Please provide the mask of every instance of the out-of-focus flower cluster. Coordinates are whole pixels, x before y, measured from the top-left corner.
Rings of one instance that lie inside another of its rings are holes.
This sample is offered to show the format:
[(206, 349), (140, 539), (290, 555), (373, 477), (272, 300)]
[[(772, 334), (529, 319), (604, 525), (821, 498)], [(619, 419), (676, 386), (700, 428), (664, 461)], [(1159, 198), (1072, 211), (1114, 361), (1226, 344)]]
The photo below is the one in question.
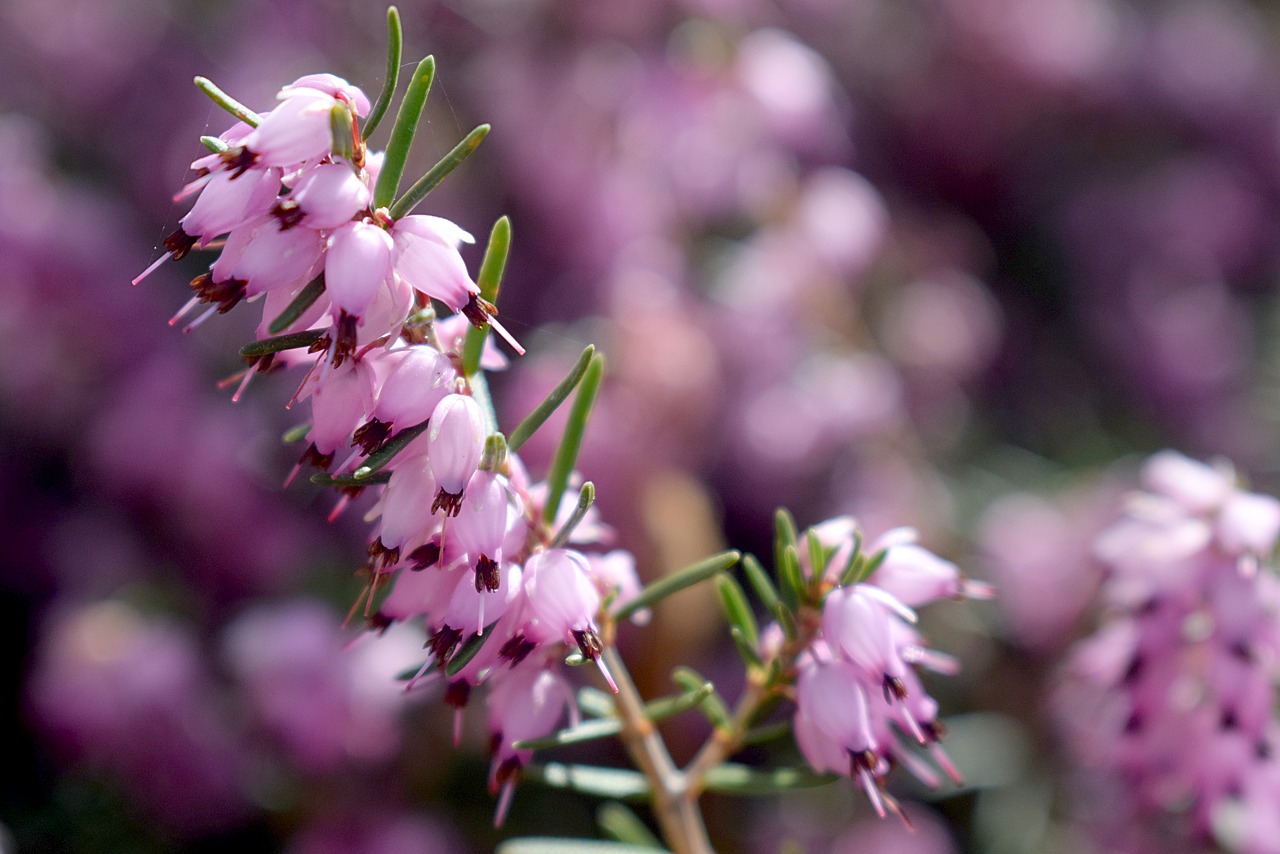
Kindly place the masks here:
[[(1233, 851), (1277, 852), (1275, 804), (1280, 796), (1280, 765), (1277, 761), (1276, 663), (1280, 650), (1280, 586), (1271, 561), (1280, 531), (1280, 500), (1239, 488), (1234, 470), (1226, 464), (1205, 465), (1167, 450), (1149, 460), (1141, 472), (1144, 491), (1131, 497), (1124, 515), (1098, 537), (1095, 548), (1108, 571), (1102, 594), (1109, 614), (1099, 631), (1076, 647), (1056, 696), (1068, 748), (1089, 775), (1101, 778), (1103, 797), (1080, 796), (1085, 823), (1104, 838), (1127, 839), (1155, 851), (1181, 836), (1206, 842), (1215, 837)], [(1170, 829), (1171, 816), (1186, 824), (1181, 830)], [(1139, 830), (1162, 827), (1169, 837)]]

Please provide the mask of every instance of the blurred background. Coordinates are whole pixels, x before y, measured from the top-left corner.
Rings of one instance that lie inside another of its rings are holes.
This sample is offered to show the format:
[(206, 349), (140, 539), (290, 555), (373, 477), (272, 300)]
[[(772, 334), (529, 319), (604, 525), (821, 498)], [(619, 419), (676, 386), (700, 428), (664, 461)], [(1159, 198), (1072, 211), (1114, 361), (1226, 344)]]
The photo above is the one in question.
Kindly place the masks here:
[[(536, 402), (589, 341), (607, 353), (609, 371), (580, 466), (647, 579), (727, 544), (766, 555), (774, 506), (787, 504), (803, 525), (852, 512), (871, 533), (912, 524), (926, 545), (1001, 588), (997, 602), (935, 605), (922, 618), (931, 642), (965, 662), (961, 676), (933, 682), (966, 785), (930, 794), (901, 783), (918, 831), (878, 822), (850, 784), (761, 801), (706, 800), (713, 836), (724, 851), (1005, 852), (1136, 850), (1105, 835), (1106, 808), (1059, 741), (1044, 703), (1067, 650), (1094, 625), (1099, 574), (1089, 545), (1131, 483), (1138, 455), (1171, 445), (1199, 458), (1226, 454), (1264, 490), (1277, 484), (1280, 389), (1276, 288), (1280, 269), (1280, 22), (1271, 4), (1221, 0), (404, 0), (406, 63), (433, 52), (440, 68), (414, 159), (423, 170), (480, 121), (495, 125), (486, 145), (422, 207), (482, 236), (502, 212), (515, 224), (501, 317), (530, 351), (494, 384), (508, 426)], [(258, 381), (236, 406), (216, 383), (239, 368), (236, 349), (253, 336), (253, 309), (218, 318), (186, 337), (165, 325), (201, 264), (194, 256), (130, 287), (187, 208), (172, 199), (208, 135), (231, 122), (190, 84), (201, 73), (250, 106), (266, 108), (278, 88), (307, 72), (334, 71), (376, 95), (384, 75), (385, 6), (360, 0), (3, 0), (0, 12), (0, 226), (0, 630), (4, 636), (0, 851), (349, 853), (485, 851), (516, 833), (594, 836), (594, 802), (522, 784), (505, 829), (492, 830), (481, 713), (473, 709), (461, 751), (448, 748), (449, 713), (434, 699), (406, 703), (391, 677), (420, 658), (420, 637), (351, 646), (338, 625), (356, 593), (366, 534), (357, 512), (326, 525), (332, 496), (309, 484), (280, 488), (298, 450), (282, 445), (291, 378)], [(705, 590), (675, 597), (625, 643), (646, 692), (669, 693), (671, 666), (691, 662), (732, 694), (741, 671)], [(665, 729), (679, 760), (695, 750), (707, 727), (685, 716)], [(549, 460), (553, 429), (525, 447), (535, 473)], [(747, 761), (793, 761), (786, 742), (747, 755)]]

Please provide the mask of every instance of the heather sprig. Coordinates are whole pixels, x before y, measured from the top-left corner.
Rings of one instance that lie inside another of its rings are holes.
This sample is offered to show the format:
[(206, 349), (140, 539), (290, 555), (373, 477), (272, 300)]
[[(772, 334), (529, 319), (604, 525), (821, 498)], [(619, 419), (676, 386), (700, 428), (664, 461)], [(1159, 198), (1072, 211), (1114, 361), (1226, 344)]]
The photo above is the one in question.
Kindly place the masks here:
[[(748, 555), (743, 569), (767, 616), (764, 627), (732, 570), (744, 557), (731, 549), (641, 586), (633, 555), (610, 547), (612, 533), (594, 505), (596, 484), (579, 480), (576, 467), (606, 362), (590, 345), (562, 382), (508, 434), (503, 434), (489, 396), (486, 372), (506, 366), (507, 358), (486, 335), (492, 328), (517, 355), (524, 351), (495, 317), (513, 230), (504, 216), (494, 224), (475, 279), (461, 251), (474, 237), (448, 218), (412, 212), (483, 140), (490, 128), (482, 124), (402, 194), (403, 172), (437, 70), (432, 56), (419, 62), (398, 107), (385, 152), (367, 144), (394, 97), (401, 53), (399, 16), (390, 11), (387, 83), (373, 105), (359, 87), (330, 74), (309, 74), (280, 89), (274, 107), (256, 113), (201, 77), (196, 85), (239, 121), (214, 139), (178, 198), (193, 197), (192, 207), (164, 243), (166, 251), (134, 284), (164, 262), (199, 250), (220, 249), (208, 270), (191, 281), (192, 298), (170, 321), (188, 331), (244, 302), (262, 304), (256, 340), (244, 346), (237, 400), (253, 375), (290, 366), (303, 374), (289, 405), (310, 409), (307, 423), (291, 433), (306, 446), (287, 483), (305, 466), (316, 470), (311, 480), (339, 491), (330, 519), (371, 490), (377, 497), (364, 517), (372, 526), (349, 621), (378, 634), (399, 622), (426, 630), (425, 662), (404, 674), (406, 692), (436, 684), (455, 713), (455, 742), (471, 698), (483, 693), (493, 752), (489, 780), (501, 824), (522, 777), (611, 798), (645, 795), (668, 847), (677, 852), (711, 851), (698, 803), (703, 792), (770, 793), (853, 777), (879, 814), (903, 813), (884, 785), (890, 764), (903, 764), (929, 786), (940, 778), (917, 751), (923, 747), (950, 777), (959, 778), (942, 748), (937, 705), (919, 682), (917, 667), (951, 673), (954, 661), (928, 649), (914, 628), (915, 608), (935, 600), (991, 593), (915, 543), (913, 531), (890, 531), (865, 550), (858, 525), (846, 516), (800, 531), (785, 510), (776, 516), (773, 574)], [(615, 642), (622, 622), (645, 623), (652, 608), (676, 592), (713, 581), (747, 675), (744, 693), (731, 705), (712, 682), (685, 666), (671, 672), (677, 693), (653, 701), (642, 698)], [(619, 738), (638, 770), (533, 763), (534, 752), (601, 738)], [(654, 723), (693, 710), (709, 719), (715, 732), (684, 768), (677, 768)], [(805, 764), (756, 770), (730, 761), (741, 747), (793, 730)], [(547, 473), (536, 481), (519, 457), (519, 449), (567, 402), (567, 419)], [(574, 688), (570, 667), (590, 662), (609, 692)], [(637, 828), (613, 807), (611, 827)]]

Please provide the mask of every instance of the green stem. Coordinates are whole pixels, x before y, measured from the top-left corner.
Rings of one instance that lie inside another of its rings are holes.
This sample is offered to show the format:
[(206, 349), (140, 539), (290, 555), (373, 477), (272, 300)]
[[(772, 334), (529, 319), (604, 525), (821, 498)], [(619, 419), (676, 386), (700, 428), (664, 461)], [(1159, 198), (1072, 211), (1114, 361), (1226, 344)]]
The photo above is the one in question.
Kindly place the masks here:
[(435, 73), (435, 58), (429, 55), (419, 63), (400, 106), (384, 156), (383, 166), (375, 186), (373, 204), (375, 210), (389, 206), (397, 194), (407, 160)]
[[(433, 167), (409, 188), (401, 198), (391, 205), (389, 215), (394, 221), (407, 215), (446, 177), (474, 152), (490, 130), (490, 125), (483, 124), (474, 129)], [(396, 175), (397, 189), (400, 175)], [(382, 187), (380, 175), (378, 187)], [(399, 166), (403, 171), (403, 162)], [(390, 150), (386, 156), (390, 158)]]
[(258, 127), (262, 120), (261, 116), (227, 94), (207, 78), (197, 75), (194, 79), (195, 85), (219, 106), (240, 120), (252, 127)]

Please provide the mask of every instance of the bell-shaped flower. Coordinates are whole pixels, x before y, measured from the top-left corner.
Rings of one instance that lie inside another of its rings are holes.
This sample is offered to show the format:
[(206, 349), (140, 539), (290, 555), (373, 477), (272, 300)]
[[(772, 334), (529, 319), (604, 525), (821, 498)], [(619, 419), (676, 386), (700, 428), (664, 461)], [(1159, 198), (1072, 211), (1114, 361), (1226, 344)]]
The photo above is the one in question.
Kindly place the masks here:
[(493, 591), (486, 589), (478, 590), (475, 584), (470, 583), (469, 573), (464, 569), (460, 571), (464, 580), (457, 584), (446, 606), (439, 616), (440, 623), (459, 632), (459, 636), (464, 638), (468, 636), (482, 633), (487, 627), (503, 617), (518, 600), (522, 587), (523, 572), (520, 566), (507, 561), (497, 571), (497, 586)]
[(293, 288), (310, 280), (318, 270), (324, 246), (320, 233), (306, 228), (280, 230), (274, 219), (268, 217), (233, 230), (229, 235), (224, 249), (212, 266), (214, 281), (236, 280), (245, 282), (246, 295), (251, 296), (281, 288)]
[[(596, 630), (595, 616), (600, 607), (601, 597), (592, 580), (586, 558), (578, 552), (567, 549), (553, 549), (535, 554), (526, 562), (525, 569), (522, 619), (524, 636), (534, 644), (560, 642), (575, 643), (586, 657), (599, 663), (600, 643)], [(608, 673), (602, 670), (608, 680)]]
[(884, 537), (874, 545), (872, 549), (886, 548), (885, 558), (871, 578), (870, 583), (894, 596), (899, 602), (914, 608), (937, 600), (962, 597), (989, 598), (995, 593), (989, 586), (966, 579), (954, 563), (944, 560), (913, 542), (916, 533), (909, 529), (897, 529), (909, 535), (911, 539), (884, 544)]
[(393, 262), (396, 273), (415, 290), (440, 301), (452, 309), (461, 310), (480, 291), (472, 280), (458, 250), (461, 242), (474, 243), (472, 236), (450, 221), (437, 217), (421, 215), (409, 215), (395, 222), (391, 229), (395, 247)]
[(282, 227), (295, 225), (301, 221), (313, 229), (332, 229), (350, 221), (359, 211), (367, 209), (371, 198), (371, 191), (353, 166), (345, 162), (321, 163), (306, 171), (298, 180), (289, 196), (277, 205), (274, 212)]
[(243, 141), (244, 153), (236, 158), (239, 163), (252, 162), (267, 166), (287, 167), (328, 154), (332, 147), (330, 111), (337, 102), (334, 96), (309, 88), (292, 89), (280, 102)]
[(888, 593), (870, 584), (860, 584), (831, 591), (823, 606), (822, 629), (827, 642), (836, 654), (861, 668), (880, 682), (887, 698), (891, 693), (901, 699), (906, 693), (904, 678), (906, 666), (896, 645), (892, 622), (897, 617), (914, 623), (914, 613)]
[(421, 423), (429, 418), (443, 399), (452, 392), (457, 373), (450, 359), (432, 347), (424, 344), (406, 347), (398, 351), (389, 351), (388, 355), (393, 361), (380, 390), (373, 416), (383, 422), (405, 427)]
[(442, 560), (449, 565), (455, 560), (465, 560), (475, 573), (475, 587), (477, 591), (498, 591), (500, 583), (499, 568), (503, 560), (503, 547), (512, 503), (519, 500), (503, 476), (495, 472), (481, 470), (474, 473), (467, 487), (468, 498), (455, 519), (448, 525), (443, 545), (444, 556)]
[(379, 608), (379, 612), (390, 619), (402, 621), (421, 616), (426, 618), (428, 624), (436, 623), (447, 607), (457, 586), (466, 584), (466, 573), (458, 571), (450, 572), (433, 567), (420, 570), (401, 569), (396, 573), (393, 588)]
[(371, 107), (370, 101), (362, 90), (341, 77), (328, 73), (316, 73), (302, 76), (289, 85), (282, 88), (278, 94), (281, 99), (302, 95), (308, 95), (313, 91), (322, 93), (343, 101), (349, 105), (357, 115), (362, 117), (367, 115)]
[(494, 822), (500, 824), (505, 817), (519, 772), (532, 759), (532, 750), (516, 750), (514, 745), (518, 742), (544, 737), (552, 733), (567, 712), (571, 723), (577, 723), (578, 714), (572, 688), (561, 676), (531, 661), (496, 677), (488, 698), (488, 726), (496, 746), (489, 781), (491, 792), (501, 793)]
[(1280, 502), (1270, 496), (1236, 490), (1224, 503), (1218, 516), (1216, 528), (1217, 539), (1227, 551), (1237, 555), (1244, 554), (1262, 558), (1270, 555), (1275, 548), (1277, 539), (1280, 534)]
[(458, 514), (467, 484), (477, 469), (481, 457), (486, 431), (484, 415), (480, 405), (470, 396), (458, 393), (451, 393), (443, 398), (432, 413), (428, 435), (428, 456), (439, 490), (432, 507), (432, 512), (443, 509), (448, 516)]
[(435, 479), (429, 462), (424, 454), (398, 462), (382, 495), (381, 512), (377, 536), (383, 548), (399, 550), (405, 553), (426, 542), (438, 529), (438, 523), (427, 511), (437, 491)]
[(1213, 510), (1222, 505), (1234, 490), (1235, 476), (1234, 469), (1228, 464), (1210, 465), (1197, 461), (1171, 450), (1166, 450), (1153, 455), (1142, 468), (1141, 479), (1146, 489), (1161, 496), (1172, 499), (1190, 513), (1203, 513)]
[(360, 317), (373, 301), (378, 291), (384, 284), (390, 271), (392, 241), (384, 229), (367, 222), (349, 222), (336, 228), (330, 237), (324, 263), (326, 289), (334, 306), (352, 316)]
[(279, 195), (280, 175), (278, 170), (268, 169), (252, 172), (236, 178), (226, 171), (214, 172), (208, 176), (192, 208), (180, 221), (182, 232), (199, 240), (203, 244), (267, 213)]
[(359, 361), (348, 361), (338, 368), (327, 371), (315, 382), (311, 397), (312, 425), (309, 438), (321, 454), (331, 454), (349, 446), (352, 432), (372, 407), (372, 377), (370, 369)]

